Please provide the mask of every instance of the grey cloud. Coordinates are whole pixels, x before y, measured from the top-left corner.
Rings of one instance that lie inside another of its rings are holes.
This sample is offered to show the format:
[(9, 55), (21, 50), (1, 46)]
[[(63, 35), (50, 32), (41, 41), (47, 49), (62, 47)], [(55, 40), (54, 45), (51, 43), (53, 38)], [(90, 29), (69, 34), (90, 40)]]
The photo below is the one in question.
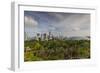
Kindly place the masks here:
[(52, 24), (56, 27), (54, 28), (59, 28), (61, 31), (63, 35), (70, 36), (82, 36), (80, 35), (84, 36), (89, 35), (90, 31), (90, 15), (88, 14), (69, 14), (67, 18), (67, 14), (65, 19), (65, 16), (60, 15), (56, 15), (57, 17), (61, 19), (61, 21), (55, 24)]

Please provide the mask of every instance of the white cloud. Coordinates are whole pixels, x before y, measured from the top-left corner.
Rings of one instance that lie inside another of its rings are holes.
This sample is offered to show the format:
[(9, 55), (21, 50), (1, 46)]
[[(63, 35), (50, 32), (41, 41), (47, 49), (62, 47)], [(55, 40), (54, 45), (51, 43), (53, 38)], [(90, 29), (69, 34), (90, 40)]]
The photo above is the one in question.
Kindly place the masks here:
[(38, 25), (38, 23), (33, 17), (29, 16), (25, 16), (24, 18), (25, 22), (25, 27), (28, 28), (33, 28)]

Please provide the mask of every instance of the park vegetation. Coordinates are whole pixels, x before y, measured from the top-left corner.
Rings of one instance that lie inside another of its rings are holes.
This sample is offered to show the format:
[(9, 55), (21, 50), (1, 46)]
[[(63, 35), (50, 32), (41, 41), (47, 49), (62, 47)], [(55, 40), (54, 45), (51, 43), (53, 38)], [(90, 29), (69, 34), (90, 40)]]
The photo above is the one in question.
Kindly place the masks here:
[(52, 60), (64, 60), (79, 59), (89, 59), (90, 57), (90, 40), (64, 40), (58, 39), (52, 40), (54, 39), (48, 40), (43, 40), (45, 41), (40, 40), (36, 40), (32, 39), (34, 40), (25, 40), (24, 43), (24, 60), (25, 62), (30, 61), (37, 61)]

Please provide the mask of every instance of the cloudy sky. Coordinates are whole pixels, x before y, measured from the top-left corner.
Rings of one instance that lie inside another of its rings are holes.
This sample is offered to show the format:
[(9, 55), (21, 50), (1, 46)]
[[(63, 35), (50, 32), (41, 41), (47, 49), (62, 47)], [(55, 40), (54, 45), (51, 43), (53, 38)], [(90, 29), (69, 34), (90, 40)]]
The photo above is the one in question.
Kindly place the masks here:
[(57, 35), (61, 35), (65, 37), (68, 36), (66, 37), (79, 36), (89, 36), (90, 34), (90, 14), (74, 13), (63, 13), (55, 12), (57, 13), (53, 12), (44, 12), (28, 11), (24, 11), (24, 23), (25, 27), (24, 31), (26, 32), (28, 36), (32, 37), (36, 36), (36, 33), (48, 33), (50, 31), (52, 34)]

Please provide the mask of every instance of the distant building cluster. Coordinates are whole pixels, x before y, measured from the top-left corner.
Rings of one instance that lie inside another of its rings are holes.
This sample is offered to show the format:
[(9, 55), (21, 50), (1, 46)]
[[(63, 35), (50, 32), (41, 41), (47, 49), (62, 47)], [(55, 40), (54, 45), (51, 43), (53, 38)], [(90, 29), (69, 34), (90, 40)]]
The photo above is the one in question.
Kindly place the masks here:
[(43, 40), (41, 41), (46, 40), (54, 39), (53, 38), (53, 33), (52, 35), (50, 31), (49, 33), (44, 33), (40, 34), (42, 33), (37, 33), (36, 38), (35, 36), (36, 40)]
[(37, 34), (33, 37), (29, 37), (27, 33), (25, 31), (24, 34), (24, 40), (32, 40), (32, 39), (44, 41), (44, 40), (48, 40), (53, 39), (55, 38), (51, 32), (43, 33), (35, 33)]
[(65, 37), (59, 34), (58, 35), (54, 35), (50, 32), (42, 33), (35, 33), (37, 34), (33, 37), (29, 37), (27, 33), (25, 31), (24, 36), (24, 40), (33, 40), (31, 39), (36, 40), (42, 40), (40, 41), (48, 40), (46, 41), (50, 40), (54, 39), (53, 40), (57, 39), (66, 40), (90, 40), (90, 36), (85, 36), (81, 37), (83, 36), (79, 36), (67, 37), (68, 36)]

